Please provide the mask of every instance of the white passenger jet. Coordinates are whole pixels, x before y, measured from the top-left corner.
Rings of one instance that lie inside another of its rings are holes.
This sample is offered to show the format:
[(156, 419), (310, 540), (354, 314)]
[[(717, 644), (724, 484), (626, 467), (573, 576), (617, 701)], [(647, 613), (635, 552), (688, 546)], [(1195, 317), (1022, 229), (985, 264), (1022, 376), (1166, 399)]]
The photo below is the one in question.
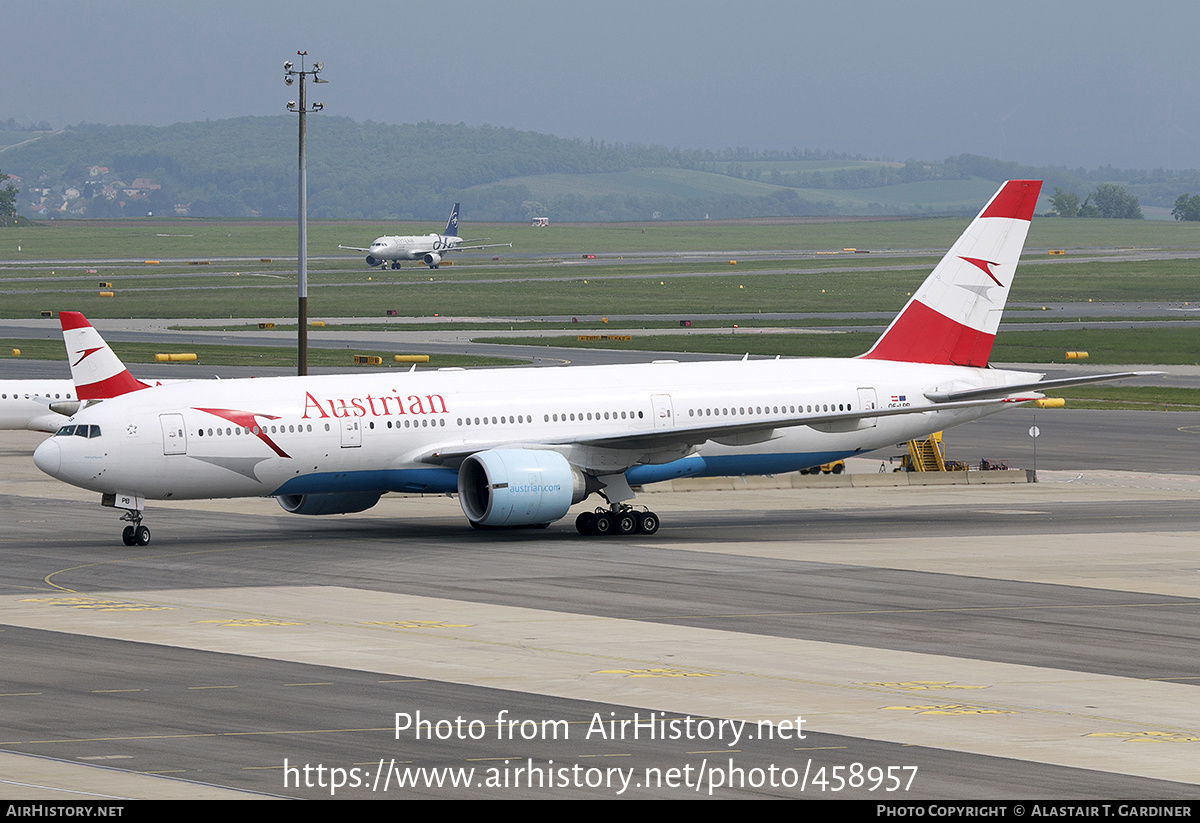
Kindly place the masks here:
[(390, 260), (392, 269), (399, 269), (401, 260), (420, 260), (431, 269), (437, 269), (443, 257), (449, 252), (500, 247), (513, 247), (511, 243), (503, 244), (465, 245), (479, 240), (467, 240), (458, 236), (458, 224), (459, 204), (455, 202), (444, 233), (414, 236), (383, 236), (376, 239), (369, 248), (352, 247), (339, 245), (340, 249), (368, 252), (366, 261), (369, 266), (386, 266)]
[[(33, 454), (39, 468), (58, 479), (101, 493), (103, 504), (127, 509), (124, 543), (146, 545), (151, 537), (142, 522), (145, 500), (275, 496), (285, 510), (299, 514), (353, 513), (372, 507), (385, 492), (457, 493), (462, 511), (476, 528), (545, 526), (565, 516), (572, 505), (598, 492), (608, 504), (577, 516), (576, 527), (585, 534), (653, 534), (660, 524), (656, 514), (631, 507), (632, 486), (680, 477), (779, 473), (805, 468), (913, 439), (1038, 398), (1045, 389), (1132, 376), (1128, 373), (1044, 380), (1042, 374), (988, 369), (988, 358), (1039, 193), (1040, 181), (1009, 181), (997, 192), (866, 355), (849, 359), (789, 359), (571, 367), (461, 370), (192, 382), (139, 390), (86, 406)], [(80, 315), (63, 312), (63, 326), (85, 322)]]

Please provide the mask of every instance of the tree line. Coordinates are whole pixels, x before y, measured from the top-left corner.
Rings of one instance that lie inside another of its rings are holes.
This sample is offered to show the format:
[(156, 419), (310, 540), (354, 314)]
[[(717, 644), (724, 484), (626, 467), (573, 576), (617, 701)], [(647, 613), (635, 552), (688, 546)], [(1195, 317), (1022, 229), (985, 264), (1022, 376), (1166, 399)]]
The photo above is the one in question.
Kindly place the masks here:
[(1100, 184), (1081, 204), (1078, 194), (1055, 187), (1054, 194), (1048, 197), (1052, 210), (1046, 215), (1067, 218), (1144, 219), (1138, 198), (1128, 192), (1124, 187), (1109, 183)]

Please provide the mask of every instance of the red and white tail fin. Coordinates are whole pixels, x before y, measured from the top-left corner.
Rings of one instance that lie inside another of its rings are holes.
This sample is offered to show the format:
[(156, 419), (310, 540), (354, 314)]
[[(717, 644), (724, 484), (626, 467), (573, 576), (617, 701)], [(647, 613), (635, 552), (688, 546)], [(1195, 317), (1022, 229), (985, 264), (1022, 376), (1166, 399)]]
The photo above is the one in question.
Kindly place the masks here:
[(1041, 180), (1018, 180), (1006, 182), (948, 252), (864, 358), (908, 362), (982, 367), (986, 366), (1040, 191)]
[(81, 313), (64, 311), (59, 314), (73, 379), (79, 400), (90, 400), (105, 399), (150, 387), (133, 377), (113, 351)]

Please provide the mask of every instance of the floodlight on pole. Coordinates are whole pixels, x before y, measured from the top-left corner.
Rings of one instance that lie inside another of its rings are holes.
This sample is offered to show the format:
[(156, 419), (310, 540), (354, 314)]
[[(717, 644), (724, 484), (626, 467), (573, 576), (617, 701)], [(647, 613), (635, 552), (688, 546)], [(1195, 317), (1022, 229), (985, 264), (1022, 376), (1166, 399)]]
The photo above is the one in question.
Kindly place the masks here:
[(319, 73), (323, 68), (323, 63), (315, 62), (311, 70), (305, 70), (304, 64), (307, 51), (298, 51), (297, 55), (301, 57), (300, 70), (295, 69), (291, 60), (284, 62), (285, 84), (290, 87), (298, 76), (300, 89), (299, 101), (288, 101), (287, 110), (299, 113), (298, 166), (298, 375), (307, 375), (307, 199), (306, 166), (306, 113), (323, 110), (323, 103), (317, 103), (308, 109), (306, 105), (306, 79), (316, 83), (329, 82), (319, 78)]

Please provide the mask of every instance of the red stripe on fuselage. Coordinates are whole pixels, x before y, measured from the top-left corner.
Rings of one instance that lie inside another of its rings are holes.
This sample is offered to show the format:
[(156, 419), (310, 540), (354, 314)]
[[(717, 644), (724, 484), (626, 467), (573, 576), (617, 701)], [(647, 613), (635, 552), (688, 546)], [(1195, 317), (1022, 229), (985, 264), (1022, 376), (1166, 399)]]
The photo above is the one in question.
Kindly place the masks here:
[(265, 429), (257, 423), (256, 417), (263, 417), (270, 420), (278, 420), (279, 416), (237, 410), (206, 408), (196, 408), (197, 411), (205, 412), (229, 421), (253, 434), (272, 449), (279, 456), (290, 459), (290, 455), (283, 451), (268, 435)]
[(935, 311), (919, 301), (912, 301), (887, 332), (863, 358), (870, 359), (935, 364), (986, 367), (995, 336), (957, 322)]

